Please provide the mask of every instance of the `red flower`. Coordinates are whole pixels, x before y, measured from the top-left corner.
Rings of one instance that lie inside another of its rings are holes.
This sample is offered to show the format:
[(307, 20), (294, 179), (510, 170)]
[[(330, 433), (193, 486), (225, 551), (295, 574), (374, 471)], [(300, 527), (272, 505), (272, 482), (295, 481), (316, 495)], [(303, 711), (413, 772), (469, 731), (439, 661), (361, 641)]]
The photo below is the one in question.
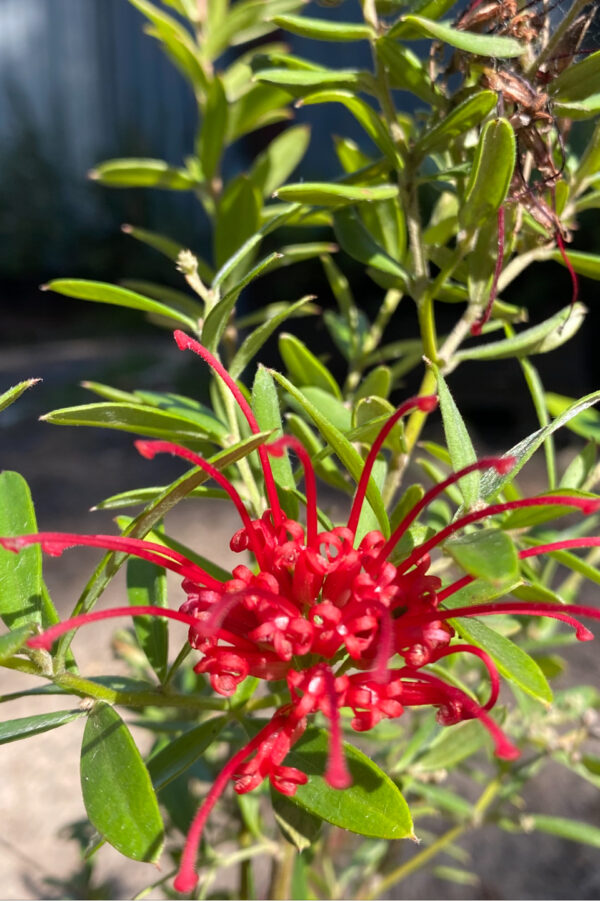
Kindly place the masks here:
[[(429, 574), (430, 553), (458, 530), (490, 516), (526, 506), (563, 505), (589, 514), (599, 509), (599, 500), (570, 496), (545, 496), (493, 504), (463, 515), (417, 547), (401, 563), (390, 563), (390, 555), (412, 522), (430, 502), (468, 472), (493, 468), (502, 474), (514, 466), (514, 458), (487, 457), (454, 474), (428, 492), (387, 539), (378, 530), (368, 534), (356, 545), (357, 527), (373, 465), (388, 434), (400, 417), (412, 409), (432, 411), (438, 400), (431, 396), (409, 399), (388, 419), (367, 456), (346, 526), (319, 532), (315, 476), (307, 451), (296, 438), (286, 437), (259, 448), (268, 506), (262, 517), (252, 520), (235, 488), (219, 471), (191, 451), (165, 441), (136, 441), (139, 452), (149, 458), (160, 452), (173, 453), (201, 467), (231, 496), (243, 524), (230, 541), (233, 552), (252, 551), (257, 567), (235, 566), (229, 579), (222, 583), (179, 553), (148, 541), (101, 535), (84, 536), (49, 533), (0, 539), (3, 547), (16, 551), (35, 542), (52, 555), (74, 545), (90, 545), (131, 553), (181, 574), (187, 599), (178, 612), (154, 607), (127, 607), (81, 615), (52, 627), (29, 641), (30, 646), (49, 648), (57, 636), (82, 624), (113, 616), (155, 614), (188, 623), (190, 644), (202, 655), (194, 670), (207, 675), (215, 692), (229, 697), (247, 676), (286, 681), (290, 700), (276, 712), (269, 723), (226, 763), (200, 808), (189, 833), (174, 888), (189, 892), (197, 881), (194, 865), (201, 833), (209, 813), (230, 779), (237, 793), (249, 792), (268, 777), (275, 789), (289, 796), (308, 780), (304, 772), (284, 764), (287, 753), (306, 728), (308, 716), (320, 711), (330, 722), (330, 748), (325, 780), (338, 789), (351, 784), (344, 757), (339, 713), (344, 706), (353, 712), (352, 729), (367, 732), (383, 718), (397, 718), (409, 706), (434, 705), (440, 722), (447, 725), (477, 717), (490, 732), (497, 756), (511, 760), (519, 753), (488, 713), (498, 699), (499, 677), (493, 661), (481, 648), (453, 642), (455, 633), (448, 619), (502, 613), (551, 616), (574, 626), (580, 641), (593, 637), (571, 614), (600, 618), (600, 612), (583, 607), (509, 601), (443, 609), (442, 601), (474, 580), (468, 574), (443, 589), (439, 577)], [(490, 678), (490, 696), (483, 707), (467, 694), (423, 668), (455, 652), (475, 655), (484, 663)], [(268, 457), (281, 455), (287, 447), (296, 452), (305, 470), (306, 526), (286, 516), (280, 504)], [(194, 340), (176, 331), (178, 347), (198, 353), (229, 388), (255, 434), (260, 429), (242, 393), (218, 361)], [(556, 549), (600, 545), (598, 537), (565, 540), (520, 552), (522, 559)]]

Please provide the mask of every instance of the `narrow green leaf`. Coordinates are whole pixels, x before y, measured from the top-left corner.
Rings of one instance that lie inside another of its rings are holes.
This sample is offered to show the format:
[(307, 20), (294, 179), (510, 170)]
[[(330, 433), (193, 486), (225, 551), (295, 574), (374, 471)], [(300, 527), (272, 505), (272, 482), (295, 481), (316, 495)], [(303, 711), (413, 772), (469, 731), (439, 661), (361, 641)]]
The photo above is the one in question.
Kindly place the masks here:
[(287, 129), (281, 134), (277, 136), (255, 160), (249, 174), (250, 179), (256, 184), (264, 197), (270, 197), (275, 190), (286, 181), (305, 155), (310, 141), (310, 128), (306, 125), (298, 125)]
[(175, 241), (168, 237), (156, 232), (136, 227), (129, 224), (124, 224), (121, 229), (124, 233), (141, 242), (155, 249), (176, 263), (180, 254), (185, 248)]
[[(127, 590), (129, 603), (133, 606), (152, 606), (167, 607), (167, 592), (166, 571), (161, 567), (138, 558), (129, 558), (127, 565)], [(133, 625), (141, 647), (161, 682), (165, 679), (168, 669), (168, 622), (160, 617), (142, 617), (138, 616), (133, 618)]]
[(482, 344), (458, 351), (454, 358), (456, 365), (466, 360), (493, 360), (515, 358), (549, 352), (567, 342), (580, 329), (588, 310), (582, 303), (576, 303), (572, 306), (566, 307), (543, 322), (521, 331), (513, 337), (499, 341)]
[[(266, 430), (273, 430), (273, 441), (283, 434), (280, 407), (275, 384), (272, 376), (265, 367), (259, 366), (254, 379), (252, 390), (252, 408), (261, 429)], [(296, 486), (287, 451), (280, 457), (271, 456), (271, 467), (275, 481), (285, 491), (293, 491)], [(297, 504), (294, 502), (295, 512), (297, 516)]]
[(317, 40), (345, 42), (347, 41), (368, 40), (375, 35), (369, 25), (363, 24), (333, 21), (302, 16), (286, 15), (288, 16), (275, 16), (272, 20), (276, 25), (296, 35)]
[(54, 291), (64, 296), (90, 301), (126, 307), (164, 316), (184, 325), (191, 330), (195, 330), (197, 324), (193, 319), (166, 305), (121, 287), (107, 283), (86, 280), (70, 279), (56, 279), (43, 286), (43, 290), (49, 290)]
[(127, 727), (116, 711), (107, 704), (98, 703), (89, 714), (83, 737), (80, 770), (83, 799), (89, 819), (104, 839), (126, 857), (141, 861), (158, 862), (164, 842), (163, 826), (156, 797), (145, 765)]
[(423, 63), (416, 54), (406, 47), (382, 35), (378, 40), (376, 47), (378, 57), (384, 66), (390, 82), (390, 86), (394, 88), (409, 91), (433, 107), (445, 105), (445, 99), (442, 93), (431, 80)]
[(155, 789), (159, 791), (183, 773), (198, 760), (216, 739), (227, 721), (225, 717), (216, 717), (183, 733), (151, 757), (147, 763), (147, 769)]
[(286, 367), (295, 385), (300, 388), (307, 386), (317, 387), (341, 400), (342, 393), (333, 376), (320, 360), (296, 337), (285, 332), (279, 339), (279, 351)]
[(34, 633), (35, 629), (34, 625), (30, 624), (14, 629), (7, 634), (0, 636), (0, 663), (17, 653), (24, 645), (28, 639)]
[(60, 425), (92, 426), (126, 431), (150, 437), (179, 442), (190, 447), (206, 447), (206, 442), (220, 440), (214, 433), (210, 434), (198, 422), (195, 418), (154, 408), (143, 404), (117, 403), (105, 402), (60, 409), (51, 412), (41, 417), (46, 421)]
[(395, 145), (382, 121), (374, 110), (364, 101), (349, 91), (337, 90), (329, 90), (327, 91), (319, 91), (304, 98), (297, 105), (302, 106), (333, 102), (340, 103), (346, 107), (356, 119), (371, 139), (388, 158), (394, 166), (402, 164)]
[(494, 91), (484, 90), (476, 93), (462, 102), (446, 116), (421, 137), (416, 146), (416, 152), (425, 155), (438, 150), (446, 148), (450, 142), (477, 125), (494, 109), (497, 103), (497, 95)]
[[(600, 255), (576, 251), (568, 250), (568, 257), (570, 262), (576, 272), (580, 275), (595, 280), (600, 280)], [(565, 262), (561, 253), (557, 249), (550, 252), (550, 259), (565, 266)]]
[(355, 210), (347, 207), (334, 211), (334, 229), (336, 237), (341, 247), (349, 256), (371, 267), (394, 277), (399, 287), (403, 289), (408, 285), (409, 281), (408, 273), (394, 258), (390, 256), (382, 246), (375, 241)]
[(560, 74), (551, 80), (548, 90), (553, 98), (561, 102), (577, 101), (584, 100), (594, 94), (600, 92), (600, 51), (596, 51), (574, 64), (566, 66)]
[(0, 411), (4, 410), (13, 403), (28, 389), (42, 380), (34, 377), (21, 382), (1, 394), (0, 395)]
[(493, 216), (503, 204), (507, 196), (513, 174), (516, 158), (516, 138), (512, 127), (507, 119), (499, 118), (487, 123), (482, 130), (465, 192), (464, 200), (460, 208), (460, 221), (464, 228), (472, 230)]
[[(272, 375), (282, 386), (299, 404), (305, 412), (315, 424), (324, 438), (330, 445), (352, 477), (358, 484), (364, 464), (363, 459), (355, 448), (307, 398), (295, 385), (278, 372), (272, 371)], [(367, 489), (366, 497), (377, 518), (384, 535), (389, 535), (389, 524), (381, 496), (372, 476), (370, 477)]]
[(478, 34), (474, 32), (458, 30), (451, 25), (414, 15), (406, 15), (388, 33), (389, 38), (401, 38), (428, 37), (442, 42), (471, 54), (501, 59), (518, 57), (522, 54), (524, 49), (522, 44), (512, 38), (492, 35)]
[(247, 365), (255, 356), (273, 332), (284, 322), (309, 302), (315, 299), (314, 295), (309, 295), (289, 305), (279, 313), (273, 316), (253, 331), (244, 341), (237, 352), (229, 368), (230, 375), (235, 379), (239, 377)]
[(487, 731), (479, 721), (473, 720), (453, 726), (445, 727), (432, 743), (427, 751), (414, 763), (412, 768), (416, 771), (448, 770), (478, 751), (485, 746), (489, 747), (490, 741)]
[[(509, 483), (540, 446), (548, 435), (552, 434), (559, 428), (567, 424), (578, 415), (584, 412), (594, 404), (600, 401), (600, 391), (597, 391), (572, 404), (562, 411), (560, 415), (547, 426), (531, 434), (508, 451), (506, 455), (516, 457), (515, 467), (508, 473), (503, 475), (499, 474), (493, 469), (487, 470), (482, 477), (481, 483), (480, 496), (488, 501), (495, 497), (503, 488), (505, 484)], [(551, 414), (550, 400), (548, 404)]]
[[(16, 554), (0, 548), (0, 617), (11, 630), (30, 623), (47, 625), (59, 619), (53, 611), (48, 622), (44, 616), (43, 611), (42, 555), (38, 546), (33, 545)], [(7, 471), (0, 473), (0, 535), (11, 536), (35, 533), (37, 529), (34, 507), (27, 482), (18, 473)]]
[(43, 733), (66, 724), (84, 715), (85, 711), (78, 709), (46, 713), (7, 721), (0, 723), (0, 745)]
[(247, 175), (240, 175), (230, 181), (221, 197), (217, 211), (214, 241), (216, 266), (221, 267), (232, 257), (257, 230), (259, 226), (261, 203), (261, 195), (259, 190)]
[(384, 185), (362, 186), (323, 183), (317, 182), (304, 182), (287, 185), (277, 190), (274, 195), (280, 199), (286, 201), (336, 207), (343, 205), (378, 201), (398, 197), (398, 189), (396, 185)]
[(236, 303), (243, 288), (255, 279), (271, 270), (282, 255), (278, 252), (273, 252), (261, 260), (225, 293), (223, 297), (216, 303), (204, 321), (201, 339), (203, 344), (210, 350), (215, 352)]
[(172, 167), (162, 160), (148, 159), (112, 159), (104, 162), (95, 167), (89, 174), (90, 178), (110, 187), (150, 187), (171, 190), (192, 190), (197, 187), (197, 183), (185, 170)]
[[(476, 462), (477, 457), (465, 424), (444, 378), (438, 370), (436, 373), (441, 413), (446, 441), (452, 465), (455, 472)], [(466, 508), (472, 507), (479, 498), (480, 472), (476, 471), (460, 479), (458, 486), (462, 494)]]
[(271, 801), (275, 818), (284, 836), (300, 853), (310, 847), (317, 840), (322, 828), (323, 820), (296, 804), (289, 798), (271, 788)]
[[(549, 684), (537, 662), (519, 646), (475, 617), (469, 618), (463, 617), (450, 622), (462, 638), (486, 651), (492, 658), (502, 676), (511, 681), (532, 697), (546, 704), (552, 703), (553, 694)], [(447, 607), (460, 606), (454, 597), (452, 603), (444, 602)]]
[(254, 76), (255, 81), (265, 84), (280, 87), (296, 97), (300, 97), (309, 92), (339, 88), (361, 90), (368, 78), (368, 74), (355, 69), (341, 69), (313, 68), (309, 69), (280, 67), (275, 66), (258, 70)]
[(227, 99), (222, 81), (218, 76), (214, 76), (206, 96), (198, 153), (202, 170), (207, 179), (211, 180), (217, 172), (221, 160), (227, 127), (228, 108)]
[[(201, 301), (180, 290), (144, 280), (128, 279), (120, 281), (122, 287), (163, 303), (198, 322), (202, 319), (205, 307)], [(173, 325), (168, 322), (170, 329)]]
[(464, 570), (477, 578), (481, 578), (497, 586), (506, 585), (518, 578), (519, 568), (517, 551), (508, 534), (499, 529), (481, 529), (447, 541), (444, 545), (444, 549), (459, 565)]
[(350, 745), (344, 743), (344, 753), (354, 783), (342, 791), (331, 788), (324, 778), (328, 756), (329, 736), (324, 730), (308, 729), (285, 759), (286, 765), (294, 766), (309, 775), (308, 784), (299, 786), (295, 795), (290, 800), (321, 819), (356, 833), (374, 838), (397, 839), (413, 837), (413, 825), (408, 807), (400, 791), (395, 784), (367, 755)]
[(591, 845), (596, 848), (600, 848), (600, 828), (591, 824), (576, 820), (540, 814), (527, 814), (523, 819), (523, 824), (528, 832), (533, 830), (543, 832), (583, 844)]

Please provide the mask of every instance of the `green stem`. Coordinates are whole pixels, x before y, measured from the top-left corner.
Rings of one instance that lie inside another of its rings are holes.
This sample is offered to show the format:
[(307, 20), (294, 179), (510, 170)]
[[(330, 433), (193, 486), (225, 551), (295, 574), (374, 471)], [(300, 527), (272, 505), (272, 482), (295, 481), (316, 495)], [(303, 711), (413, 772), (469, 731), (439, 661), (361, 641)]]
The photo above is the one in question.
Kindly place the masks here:
[(274, 859), (269, 894), (269, 898), (275, 901), (286, 901), (290, 898), (291, 894), (292, 881), (296, 856), (296, 848), (285, 840), (280, 855)]
[(200, 710), (208, 710), (225, 711), (227, 702), (216, 699), (190, 695), (165, 694), (158, 691), (119, 691), (75, 675), (70, 673), (61, 673), (53, 678), (53, 683), (67, 692), (84, 697), (89, 697), (115, 704), (137, 708), (146, 706), (188, 708)]
[[(427, 418), (427, 414), (419, 410), (415, 410), (410, 416), (405, 428), (405, 440), (408, 456), (410, 454), (416, 443)], [(419, 388), (418, 395), (422, 396), (435, 393), (437, 382), (434, 370), (428, 366)]]

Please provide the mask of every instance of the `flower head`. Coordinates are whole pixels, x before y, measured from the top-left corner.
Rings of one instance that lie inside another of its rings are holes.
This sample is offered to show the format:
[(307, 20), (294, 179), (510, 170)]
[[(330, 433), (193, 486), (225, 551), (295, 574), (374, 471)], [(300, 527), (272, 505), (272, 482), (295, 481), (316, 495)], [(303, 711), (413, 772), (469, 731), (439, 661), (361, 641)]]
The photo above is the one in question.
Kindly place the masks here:
[[(31, 646), (49, 648), (57, 636), (82, 624), (111, 616), (156, 614), (181, 621), (189, 625), (189, 643), (200, 654), (194, 670), (207, 676), (215, 692), (228, 698), (249, 675), (268, 681), (285, 680), (289, 697), (262, 729), (226, 763), (201, 806), (190, 830), (175, 885), (178, 891), (190, 891), (198, 880), (194, 869), (198, 846), (207, 816), (230, 780), (237, 793), (249, 792), (268, 778), (275, 790), (291, 796), (308, 778), (301, 770), (285, 765), (286, 755), (304, 731), (310, 716), (320, 712), (329, 722), (330, 746), (325, 778), (335, 789), (349, 786), (351, 779), (343, 753), (340, 711), (347, 708), (352, 714), (350, 727), (359, 733), (370, 730), (382, 719), (400, 717), (408, 706), (435, 706), (439, 722), (446, 726), (476, 717), (490, 732), (497, 756), (510, 760), (520, 753), (489, 715), (498, 698), (499, 680), (495, 664), (484, 650), (457, 640), (450, 619), (503, 613), (550, 616), (572, 625), (581, 641), (593, 635), (573, 617), (579, 614), (600, 619), (600, 611), (544, 603), (496, 602), (445, 609), (443, 601), (475, 579), (469, 574), (446, 586), (430, 572), (431, 554), (454, 533), (485, 518), (526, 506), (562, 505), (588, 514), (598, 509), (600, 501), (563, 494), (497, 503), (467, 513), (416, 547), (402, 561), (391, 563), (391, 557), (404, 533), (429, 503), (465, 474), (478, 470), (510, 471), (515, 461), (510, 457), (487, 457), (453, 474), (426, 493), (388, 537), (374, 530), (357, 542), (359, 520), (375, 460), (394, 424), (410, 410), (432, 411), (438, 401), (432, 396), (410, 398), (389, 418), (367, 454), (346, 526), (319, 531), (315, 476), (308, 453), (297, 439), (286, 436), (259, 448), (268, 508), (253, 520), (233, 485), (225, 476), (191, 450), (163, 441), (137, 441), (136, 446), (145, 458), (167, 451), (197, 465), (226, 490), (240, 514), (241, 526), (229, 543), (234, 553), (251, 552), (256, 565), (237, 564), (228, 580), (220, 581), (178, 552), (149, 541), (103, 535), (83, 536), (49, 533), (0, 539), (1, 546), (16, 551), (35, 542), (51, 555), (77, 544), (123, 551), (164, 566), (181, 575), (186, 599), (178, 611), (149, 607), (123, 608), (86, 614), (59, 624), (28, 641)], [(288, 449), (296, 453), (305, 471), (306, 523), (289, 518), (281, 507), (269, 460)], [(489, 696), (484, 704), (426, 668), (452, 654), (470, 654), (481, 660), (489, 676)], [(198, 353), (229, 388), (254, 433), (260, 429), (242, 392), (217, 360), (194, 340), (176, 331), (178, 347)], [(600, 545), (599, 538), (579, 538), (521, 550), (522, 559), (561, 548)]]

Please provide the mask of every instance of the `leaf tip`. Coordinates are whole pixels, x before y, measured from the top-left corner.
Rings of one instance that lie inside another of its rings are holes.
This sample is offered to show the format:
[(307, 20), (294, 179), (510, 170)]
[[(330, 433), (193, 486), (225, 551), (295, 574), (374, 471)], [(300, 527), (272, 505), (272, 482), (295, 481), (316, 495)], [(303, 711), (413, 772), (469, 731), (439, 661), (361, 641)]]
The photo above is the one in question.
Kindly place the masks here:
[(87, 175), (88, 179), (93, 180), (98, 180), (100, 176), (99, 170), (95, 169), (89, 169)]
[(131, 224), (127, 223), (123, 223), (121, 226), (121, 231), (126, 234), (131, 234), (133, 231), (133, 227)]
[(50, 285), (50, 283), (44, 283), (39, 286), (39, 290), (43, 292), (45, 292), (49, 290), (51, 290)]

